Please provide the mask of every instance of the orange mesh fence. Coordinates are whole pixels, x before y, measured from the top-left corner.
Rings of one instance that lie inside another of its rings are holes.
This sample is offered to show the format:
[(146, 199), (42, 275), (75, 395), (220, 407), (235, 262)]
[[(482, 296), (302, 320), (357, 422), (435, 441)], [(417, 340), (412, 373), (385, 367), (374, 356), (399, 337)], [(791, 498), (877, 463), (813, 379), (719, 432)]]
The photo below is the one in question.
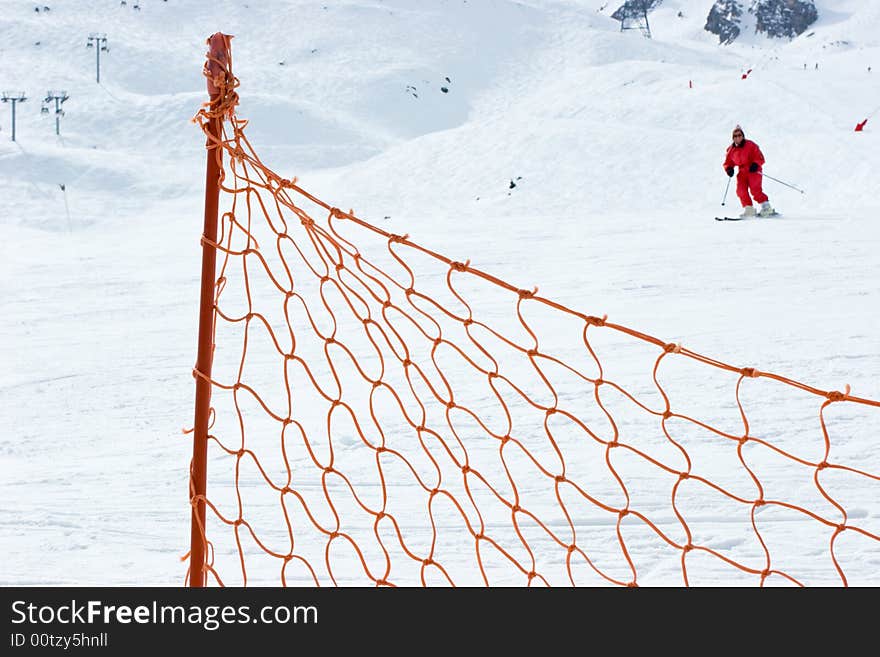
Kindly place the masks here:
[[(192, 504), (205, 503), (207, 515), (194, 534), (205, 554), (206, 585), (421, 586), (880, 585), (880, 468), (876, 447), (880, 402), (816, 388), (758, 369), (734, 366), (559, 303), (381, 229), (312, 195), (263, 165), (245, 135), (246, 122), (235, 114), (237, 84), (229, 59), (214, 82), (221, 94), (195, 117), (209, 136), (209, 153), (223, 165), (218, 238), (205, 241), (218, 252), (213, 314), (212, 373), (193, 372), (211, 385), (206, 494), (192, 494)], [(224, 118), (221, 138), (213, 139), (207, 127), (216, 117)]]

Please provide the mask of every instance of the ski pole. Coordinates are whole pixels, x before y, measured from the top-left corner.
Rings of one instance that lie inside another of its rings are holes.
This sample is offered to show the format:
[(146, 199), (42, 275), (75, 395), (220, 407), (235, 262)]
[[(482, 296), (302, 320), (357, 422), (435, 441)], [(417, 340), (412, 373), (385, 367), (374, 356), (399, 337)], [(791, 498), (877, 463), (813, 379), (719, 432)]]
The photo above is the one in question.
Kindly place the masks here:
[(777, 179), (764, 173), (763, 172), (763, 176), (770, 179), (787, 186), (798, 191), (803, 194), (805, 193), (804, 191), (795, 186), (785, 182)]
[(732, 179), (732, 177), (728, 177), (728, 181), (724, 194), (721, 204), (723, 207), (725, 204), (726, 198), (730, 185), (730, 183)]

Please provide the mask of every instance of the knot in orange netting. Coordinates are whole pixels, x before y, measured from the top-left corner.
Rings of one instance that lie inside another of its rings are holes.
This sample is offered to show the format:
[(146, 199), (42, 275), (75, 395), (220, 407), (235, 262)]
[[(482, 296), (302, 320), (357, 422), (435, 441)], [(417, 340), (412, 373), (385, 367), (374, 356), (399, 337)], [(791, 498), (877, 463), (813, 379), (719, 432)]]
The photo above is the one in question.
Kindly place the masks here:
[(231, 35), (216, 34), (206, 41), (210, 47), (203, 70), (203, 74), (207, 79), (209, 93), (212, 99), (210, 103), (205, 105), (200, 113), (207, 118), (229, 118), (233, 116), (235, 108), (238, 104), (238, 95), (235, 90), (239, 85), (239, 81), (232, 73), (232, 63), (230, 43)]
[(222, 164), (218, 237), (202, 241), (219, 265), (209, 299), (211, 368), (193, 372), (199, 384), (210, 384), (210, 418), (200, 430), (207, 438), (207, 459), (193, 462), (192, 472), (207, 472), (206, 490), (191, 489), (192, 504), (206, 511), (204, 519), (195, 514), (192, 553), (206, 555), (196, 566), (209, 584), (424, 586), (877, 585), (880, 581), (880, 450), (876, 450), (880, 402), (809, 386), (795, 379), (726, 363), (538, 295), (538, 290), (513, 285), (460, 259), (452, 259), (318, 199), (265, 165), (249, 144), (235, 110), (238, 98), (229, 56), (212, 49), (206, 71), (217, 97), (199, 114), (215, 163)]

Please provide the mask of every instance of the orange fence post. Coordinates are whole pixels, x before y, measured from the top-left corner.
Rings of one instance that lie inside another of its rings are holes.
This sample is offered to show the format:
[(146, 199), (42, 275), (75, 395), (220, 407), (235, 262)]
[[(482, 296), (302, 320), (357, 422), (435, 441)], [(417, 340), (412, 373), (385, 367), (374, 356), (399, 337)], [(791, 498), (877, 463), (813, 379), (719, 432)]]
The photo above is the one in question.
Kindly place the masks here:
[(190, 568), (190, 587), (205, 587), (205, 570), (207, 551), (207, 538), (205, 534), (208, 424), (210, 420), (211, 378), (213, 346), (214, 297), (218, 212), (222, 158), (221, 138), (223, 115), (216, 110), (221, 100), (221, 90), (214, 82), (224, 74), (229, 54), (228, 35), (216, 33), (208, 39), (209, 49), (206, 70), (211, 115), (208, 127), (206, 176), (202, 249), (201, 287), (196, 372), (196, 388), (193, 451), (190, 478), (190, 498), (192, 506)]

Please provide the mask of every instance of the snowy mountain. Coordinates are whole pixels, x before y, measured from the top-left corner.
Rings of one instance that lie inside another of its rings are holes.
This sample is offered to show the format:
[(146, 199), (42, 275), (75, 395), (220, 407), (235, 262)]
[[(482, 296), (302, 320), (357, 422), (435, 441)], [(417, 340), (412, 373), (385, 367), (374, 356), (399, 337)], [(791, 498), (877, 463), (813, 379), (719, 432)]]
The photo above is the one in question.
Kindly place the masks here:
[[(340, 2), (223, 0), (213, 3), (131, 0), (4, 1), (0, 24), (0, 208), (0, 358), (3, 362), (0, 453), (5, 584), (182, 584), (189, 537), (188, 473), (193, 402), (206, 151), (204, 134), (191, 121), (207, 99), (203, 70), (207, 37), (219, 31), (230, 35), (244, 131), (265, 164), (329, 204), (458, 261), (565, 305), (737, 366), (775, 372), (821, 390), (845, 390), (865, 399), (880, 399), (880, 229), (876, 179), (880, 166), (879, 4), (873, 0), (819, 0), (793, 3), (663, 0), (650, 11), (651, 40), (619, 28), (618, 3), (596, 0), (345, 0)], [(771, 221), (715, 222), (712, 217), (742, 210), (721, 162), (737, 123), (766, 155), (764, 189), (783, 216)], [(877, 413), (836, 410), (833, 456), (845, 455), (870, 472), (880, 472)], [(810, 555), (825, 554), (827, 535), (808, 541), (792, 532), (810, 583), (837, 584), (837, 573)], [(817, 407), (786, 399), (773, 402), (773, 431), (784, 433), (800, 418), (816, 419)], [(736, 412), (734, 400), (696, 378), (691, 393), (708, 414)], [(680, 557), (642, 570), (647, 585), (680, 585)], [(718, 510), (705, 508), (711, 539), (732, 550), (740, 543)], [(625, 349), (609, 345), (604, 353), (624, 373), (645, 365)], [(876, 554), (867, 549), (851, 557), (865, 578), (877, 584)], [(859, 493), (861, 519), (880, 519), (870, 496)], [(486, 294), (478, 308), (501, 314), (506, 299)], [(820, 452), (825, 446), (819, 431), (795, 435)], [(706, 31), (710, 15), (719, 31)]]

